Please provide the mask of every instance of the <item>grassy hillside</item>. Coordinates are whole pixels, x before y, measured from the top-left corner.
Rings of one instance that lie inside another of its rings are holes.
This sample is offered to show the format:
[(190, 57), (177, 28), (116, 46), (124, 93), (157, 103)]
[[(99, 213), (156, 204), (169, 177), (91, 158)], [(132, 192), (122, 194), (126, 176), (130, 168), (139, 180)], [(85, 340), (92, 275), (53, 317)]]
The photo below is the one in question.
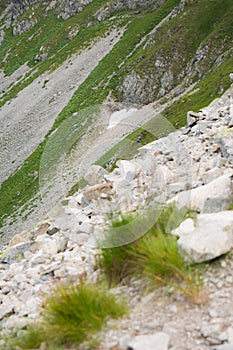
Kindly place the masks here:
[[(196, 81), (195, 91), (186, 95), (164, 111), (163, 115), (177, 128), (185, 124), (187, 110), (198, 110), (220, 94), (230, 85), (229, 74), (232, 70), (233, 60), (232, 55), (233, 3), (227, 0), (205, 0), (187, 1), (184, 8), (176, 11), (177, 16), (173, 16), (162, 24), (154, 34), (153, 29), (181, 2), (177, 0), (168, 0), (158, 9), (152, 11), (152, 7), (139, 9), (141, 11), (129, 10), (115, 11), (111, 17), (99, 22), (93, 17), (97, 10), (107, 3), (107, 0), (97, 0), (90, 4), (80, 13), (65, 21), (57, 18), (52, 9), (44, 17), (42, 3), (36, 5), (38, 20), (37, 24), (29, 31), (19, 36), (13, 36), (11, 27), (7, 30), (1, 46), (0, 57), (5, 74), (9, 75), (22, 65), (27, 62), (31, 70), (23, 80), (7, 91), (0, 102), (0, 105), (16, 96), (18, 92), (43, 72), (56, 68), (71, 54), (88, 45), (99, 36), (105, 35), (113, 26), (118, 27), (126, 26), (126, 31), (121, 39), (112, 50), (98, 65), (74, 94), (70, 101), (57, 118), (51, 132), (63, 121), (79, 110), (102, 103), (109, 93), (118, 101), (127, 101), (147, 103), (166, 95), (171, 90), (181, 84), (180, 91)], [(38, 176), (31, 176), (38, 171), (41, 157), (46, 141), (46, 139), (28, 159), (20, 169), (2, 184), (0, 191), (0, 228), (4, 223), (6, 218), (27, 202), (31, 198), (36, 195), (39, 188)], [(158, 129), (156, 118), (142, 128), (148, 130), (143, 139), (144, 143), (152, 141), (155, 136), (154, 131)], [(42, 46), (48, 56), (43, 62), (35, 63), (34, 58)], [(125, 84), (132, 74), (138, 74), (138, 86), (128, 84), (128, 91)], [(99, 162), (104, 163), (120, 148), (117, 146)], [(79, 34), (70, 39), (69, 34), (73, 28), (79, 28)], [(134, 140), (139, 130), (128, 136), (129, 140)], [(26, 12), (23, 16), (29, 16), (30, 12)], [(132, 95), (128, 93), (131, 88)]]

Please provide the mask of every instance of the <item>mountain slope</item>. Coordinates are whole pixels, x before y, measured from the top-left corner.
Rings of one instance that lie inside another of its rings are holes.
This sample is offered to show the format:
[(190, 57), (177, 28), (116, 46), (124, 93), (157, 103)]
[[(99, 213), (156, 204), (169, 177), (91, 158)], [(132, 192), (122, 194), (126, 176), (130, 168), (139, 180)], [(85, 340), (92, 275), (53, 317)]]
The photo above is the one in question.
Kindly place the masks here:
[[(92, 1), (18, 1), (1, 2), (1, 48), (0, 52), (2, 81), (0, 121), (6, 127), (4, 118), (8, 104), (12, 105), (22, 93), (34, 88), (35, 81), (40, 81), (45, 92), (44, 98), (49, 108), (52, 103), (49, 79), (49, 72), (58, 70), (63, 63), (73, 64), (73, 56), (85, 48), (91, 47), (114, 30), (124, 34), (115, 45), (90, 73), (73, 94), (62, 111), (57, 110), (42, 133), (45, 139), (66, 119), (83, 109), (101, 103), (110, 97), (112, 101), (142, 104), (154, 102), (160, 99), (160, 104), (166, 103), (179, 96), (189, 87), (190, 92), (165, 110), (162, 114), (177, 127), (184, 125), (187, 111), (191, 109), (198, 110), (224, 91), (230, 84), (228, 77), (232, 69), (232, 32), (233, 28), (232, 17), (233, 4), (226, 0), (209, 0), (181, 1), (177, 0), (119, 1), (96, 0)], [(14, 222), (14, 218), (8, 219), (20, 209), (22, 215), (28, 207), (28, 200), (38, 195), (39, 185), (38, 174), (41, 156), (46, 143), (45, 141), (26, 159), (29, 153), (33, 151), (38, 144), (36, 142), (15, 164), (13, 155), (8, 156), (13, 164), (9, 173), (10, 177), (2, 183), (0, 191), (0, 225), (4, 226), (7, 218), (9, 224)], [(4, 132), (1, 143), (6, 149), (8, 144)], [(156, 129), (156, 119), (149, 124), (151, 130)], [(27, 121), (27, 112), (23, 112), (23, 105), (21, 113)], [(143, 142), (151, 141), (150, 134)], [(129, 137), (134, 140), (137, 133)], [(60, 91), (58, 87), (54, 94)]]

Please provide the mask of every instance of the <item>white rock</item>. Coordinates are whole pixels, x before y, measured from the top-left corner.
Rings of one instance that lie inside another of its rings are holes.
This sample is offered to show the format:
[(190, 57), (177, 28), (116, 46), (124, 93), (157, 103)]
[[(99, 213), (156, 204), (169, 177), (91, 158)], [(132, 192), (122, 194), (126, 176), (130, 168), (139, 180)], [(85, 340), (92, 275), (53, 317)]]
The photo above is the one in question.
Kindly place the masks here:
[(169, 341), (169, 337), (166, 333), (160, 332), (150, 335), (140, 335), (127, 342), (128, 349), (139, 350), (167, 350), (168, 348)]
[(157, 170), (153, 173), (152, 184), (153, 188), (157, 188), (155, 187), (161, 188), (162, 185), (171, 183), (173, 181), (174, 177), (174, 173), (165, 165), (160, 165), (155, 169)]
[(222, 255), (228, 252), (233, 246), (233, 211), (224, 211), (219, 213), (207, 214), (202, 214), (197, 216), (197, 220), (195, 229), (193, 231), (189, 231), (189, 225), (183, 225), (182, 228), (179, 227), (177, 232), (179, 233), (180, 237), (178, 241), (178, 246), (180, 250), (186, 259), (190, 261), (198, 263), (210, 260)]
[(14, 305), (13, 307), (12, 303), (5, 303), (2, 305), (1, 303), (0, 314), (0, 320), (1, 320), (5, 317), (9, 315), (13, 312), (13, 309)]
[(176, 195), (170, 202), (176, 202), (177, 206), (179, 209), (185, 206), (189, 207), (190, 209), (195, 210), (201, 211), (206, 200), (210, 198), (228, 198), (231, 194), (231, 180), (230, 175), (224, 174), (208, 184), (196, 188), (189, 191), (184, 191)]
[(231, 327), (230, 326), (227, 330), (228, 338), (228, 342), (233, 345), (233, 328)]
[(211, 169), (202, 175), (202, 178), (205, 183), (206, 184), (207, 184), (215, 180), (221, 176), (223, 171), (219, 167), (215, 167)]
[(200, 116), (198, 115), (200, 114), (192, 111), (189, 111), (187, 114), (187, 124), (188, 126), (192, 126), (197, 123), (197, 120), (198, 122)]
[(130, 182), (137, 176), (139, 169), (140, 171), (140, 166), (134, 162), (126, 160), (118, 160), (116, 164), (119, 168), (119, 170), (122, 176), (123, 177), (127, 180), (126, 181)]
[(194, 231), (195, 228), (193, 219), (189, 218), (187, 219), (181, 223), (179, 227), (173, 230), (172, 231), (171, 233), (176, 236), (181, 237), (187, 234), (189, 234)]
[(84, 179), (88, 182), (89, 185), (94, 185), (102, 183), (104, 180), (104, 175), (107, 175), (108, 173), (105, 169), (98, 165), (92, 165), (89, 169), (87, 173), (84, 175)]

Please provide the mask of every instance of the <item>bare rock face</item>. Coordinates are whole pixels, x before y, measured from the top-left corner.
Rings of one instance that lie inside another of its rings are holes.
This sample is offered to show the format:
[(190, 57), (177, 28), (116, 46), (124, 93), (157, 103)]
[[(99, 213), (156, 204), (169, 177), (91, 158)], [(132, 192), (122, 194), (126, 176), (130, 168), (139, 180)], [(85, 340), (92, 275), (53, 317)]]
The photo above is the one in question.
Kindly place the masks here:
[(46, 14), (49, 10), (56, 9), (55, 12), (58, 18), (61, 18), (65, 20), (73, 16), (77, 13), (83, 11), (84, 7), (94, 0), (55, 0), (51, 1), (33, 0), (14, 0), (12, 4), (11, 13), (11, 20), (13, 20), (13, 35), (20, 35), (25, 32), (31, 29), (39, 20), (32, 9), (32, 13), (30, 14), (28, 19), (22, 19), (21, 16), (23, 14), (34, 4), (41, 3), (40, 6), (42, 6), (44, 9), (43, 13)]
[(26, 32), (32, 28), (37, 22), (37, 20), (35, 19), (33, 20), (25, 20), (17, 22), (16, 23), (13, 28), (13, 35), (19, 35), (25, 32)]
[(13, 0), (12, 4), (12, 8), (11, 10), (12, 14), (12, 18), (15, 19), (21, 14), (26, 11), (29, 7), (31, 5), (35, 3), (41, 1), (39, 0)]
[(123, 100), (130, 103), (147, 102), (147, 103), (153, 100), (154, 92), (154, 83), (155, 85), (154, 79), (149, 76), (145, 77), (141, 77), (136, 71), (132, 71), (125, 79), (123, 82), (122, 86), (120, 89), (123, 95)]
[(93, 1), (94, 0), (59, 0), (58, 3), (58, 7), (56, 12), (59, 19), (60, 18), (61, 18), (65, 20), (73, 16), (77, 13), (82, 11), (84, 7)]

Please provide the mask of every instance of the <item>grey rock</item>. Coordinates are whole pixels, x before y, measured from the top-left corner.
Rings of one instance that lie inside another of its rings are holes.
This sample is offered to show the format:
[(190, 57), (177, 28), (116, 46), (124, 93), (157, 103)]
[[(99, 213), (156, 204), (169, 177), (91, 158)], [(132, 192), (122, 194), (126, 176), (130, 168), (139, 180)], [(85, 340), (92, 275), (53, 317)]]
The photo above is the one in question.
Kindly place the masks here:
[(233, 164), (233, 132), (232, 128), (230, 128), (224, 133), (226, 134), (222, 136), (217, 139), (218, 143), (219, 142), (222, 155), (222, 156), (226, 158)]
[(217, 337), (221, 333), (222, 327), (220, 324), (211, 324), (209, 325), (204, 326), (201, 328), (201, 332), (203, 336), (207, 338), (208, 337), (213, 337), (211, 338)]
[(212, 350), (233, 350), (233, 345), (231, 344), (225, 344), (221, 345), (212, 347)]
[(168, 349), (169, 341), (169, 337), (166, 333), (160, 332), (150, 335), (140, 335), (135, 337), (129, 341), (127, 343), (127, 350), (166, 350)]
[(217, 167), (215, 167), (206, 172), (202, 175), (202, 178), (205, 184), (207, 184), (215, 180), (222, 175), (223, 172), (221, 168)]
[(84, 0), (78, 1), (74, 0), (70, 0), (68, 1), (59, 1), (57, 6), (56, 11), (58, 18), (61, 18), (65, 20), (73, 16), (77, 13), (81, 12), (85, 7), (87, 5), (93, 1), (94, 0)]
[(207, 200), (205, 202), (201, 211), (201, 213), (209, 213), (220, 212), (228, 209), (229, 207), (232, 203), (232, 198), (223, 198), (219, 197), (221, 198), (207, 198)]
[(126, 181), (130, 183), (138, 174), (138, 173), (140, 170), (140, 166), (137, 164), (131, 161), (123, 160), (119, 160), (116, 164), (118, 167), (121, 175)]
[(180, 236), (178, 242), (178, 246), (185, 259), (189, 261), (198, 263), (211, 260), (224, 254), (230, 251), (233, 246), (233, 211), (224, 211), (218, 213), (208, 214), (204, 214), (198, 215), (195, 227), (192, 231), (189, 229), (189, 225), (182, 229), (178, 228), (178, 232)]
[(0, 258), (0, 262), (5, 263), (11, 264), (17, 262), (21, 261), (24, 257), (24, 253), (27, 251), (29, 251), (31, 246), (32, 242), (25, 242), (27, 243), (23, 243), (19, 244), (7, 249), (5, 252), (1, 253)]
[(189, 111), (187, 114), (187, 126), (189, 127), (193, 127), (198, 121), (200, 117), (199, 113), (193, 112), (194, 111)]
[(207, 199), (223, 198), (227, 199), (231, 197), (232, 189), (231, 177), (233, 172), (229, 168), (229, 171), (226, 171), (223, 175), (219, 177), (215, 180), (203, 186), (198, 187), (189, 191), (184, 191), (176, 195), (171, 201), (176, 203), (178, 208), (181, 208), (186, 206), (193, 210), (201, 211)]
[(89, 185), (94, 185), (99, 184), (105, 182), (104, 175), (107, 175), (108, 173), (105, 169), (98, 165), (92, 165), (89, 169), (87, 173), (84, 175), (84, 179), (86, 180)]
[(8, 317), (14, 313), (13, 306), (11, 303), (6, 303), (8, 304), (4, 304), (2, 305), (1, 303), (0, 314), (0, 319), (1, 321), (4, 317)]
[(18, 21), (14, 24), (13, 29), (13, 35), (20, 35), (25, 32), (29, 31), (37, 22), (38, 21), (34, 18), (35, 19), (28, 21), (30, 20), (22, 20), (18, 22)]
[(50, 236), (54, 235), (55, 233), (59, 232), (59, 228), (55, 227), (48, 229), (46, 233)]

